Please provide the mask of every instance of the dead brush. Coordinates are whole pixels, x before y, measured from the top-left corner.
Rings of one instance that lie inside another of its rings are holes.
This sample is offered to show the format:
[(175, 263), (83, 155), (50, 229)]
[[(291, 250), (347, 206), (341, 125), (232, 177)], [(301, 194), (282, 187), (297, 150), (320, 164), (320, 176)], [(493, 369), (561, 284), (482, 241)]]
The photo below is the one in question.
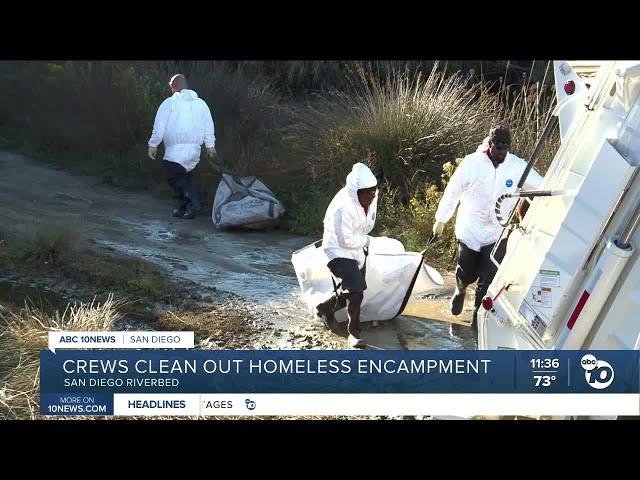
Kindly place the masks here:
[(94, 301), (88, 304), (68, 305), (63, 313), (47, 314), (32, 305), (27, 304), (17, 312), (0, 305), (0, 419), (31, 419), (40, 418), (39, 359), (40, 351), (48, 348), (48, 331), (107, 331), (122, 317), (118, 310), (125, 302), (115, 299), (110, 294), (106, 301), (101, 304)]

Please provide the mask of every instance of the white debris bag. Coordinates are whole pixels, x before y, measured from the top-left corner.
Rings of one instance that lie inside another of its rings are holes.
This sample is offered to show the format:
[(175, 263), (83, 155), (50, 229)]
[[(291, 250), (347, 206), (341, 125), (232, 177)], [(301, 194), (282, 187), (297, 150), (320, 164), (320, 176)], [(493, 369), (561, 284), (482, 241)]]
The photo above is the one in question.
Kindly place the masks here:
[(233, 228), (243, 228), (255, 230), (264, 229), (274, 226), (285, 210), (282, 204), (278, 201), (273, 193), (259, 180), (255, 176), (243, 177), (227, 174), (223, 174), (216, 192), (212, 212), (212, 221), (218, 229)]
[[(385, 237), (372, 237), (366, 262), (365, 280), (367, 285), (361, 307), (360, 321), (389, 320), (399, 315), (404, 309), (408, 301), (444, 284), (442, 276), (434, 269), (424, 263), (422, 254), (415, 252), (406, 252), (401, 242)], [(315, 315), (317, 305), (331, 297), (334, 292), (334, 285), (339, 283), (340, 279), (334, 278), (327, 266), (328, 260), (322, 249), (320, 240), (293, 253), (292, 261), (302, 293), (302, 300), (307, 304), (310, 315)], [(337, 321), (342, 322), (347, 320), (347, 309), (343, 308), (334, 314)]]

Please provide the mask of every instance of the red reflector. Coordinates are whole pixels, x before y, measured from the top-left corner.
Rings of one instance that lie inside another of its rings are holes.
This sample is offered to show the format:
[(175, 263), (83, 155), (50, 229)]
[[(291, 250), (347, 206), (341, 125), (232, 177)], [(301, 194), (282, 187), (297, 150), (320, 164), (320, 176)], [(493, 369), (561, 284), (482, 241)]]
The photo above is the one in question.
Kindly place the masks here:
[(485, 296), (482, 300), (482, 305), (485, 310), (491, 310), (493, 307), (493, 301), (491, 297), (489, 296)]
[(585, 290), (580, 298), (578, 302), (567, 323), (567, 327), (571, 330), (576, 321), (584, 306), (590, 295), (590, 293)]
[(564, 90), (568, 95), (572, 95), (575, 91), (575, 82), (571, 80), (568, 80), (564, 85)]

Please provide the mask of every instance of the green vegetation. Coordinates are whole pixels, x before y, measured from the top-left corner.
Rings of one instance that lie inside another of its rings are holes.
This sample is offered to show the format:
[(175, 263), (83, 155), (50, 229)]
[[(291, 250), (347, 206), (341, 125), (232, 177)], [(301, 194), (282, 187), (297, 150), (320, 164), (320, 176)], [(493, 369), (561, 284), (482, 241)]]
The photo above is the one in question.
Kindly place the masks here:
[[(517, 70), (518, 75), (504, 62), (395, 62), (263, 61), (248, 62), (160, 61), (40, 62), (0, 61), (0, 78), (8, 90), (0, 100), (0, 146), (68, 168), (75, 173), (100, 176), (105, 182), (119, 187), (154, 189), (169, 197), (162, 164), (146, 157), (146, 147), (158, 104), (171, 93), (166, 82), (175, 71), (186, 74), (192, 87), (210, 106), (215, 120), (219, 166), (203, 160), (197, 168), (196, 183), (210, 206), (217, 186), (220, 165), (238, 174), (257, 174), (283, 200), (288, 212), (283, 225), (293, 232), (319, 236), (325, 209), (355, 162), (366, 162), (380, 179), (380, 211), (376, 234), (400, 238), (408, 249), (421, 249), (429, 238), (437, 201), (457, 159), (476, 150), (493, 123), (504, 122), (513, 127), (513, 152), (527, 159), (550, 114), (553, 98), (547, 62), (533, 62), (529, 71)], [(453, 248), (453, 227), (448, 225), (445, 238), (428, 252), (436, 260), (447, 263)], [(60, 254), (61, 238), (25, 254), (30, 260), (41, 254), (54, 262)], [(556, 135), (544, 150), (538, 170), (544, 173), (559, 143)], [(153, 280), (136, 280), (134, 286), (142, 292), (157, 290)]]

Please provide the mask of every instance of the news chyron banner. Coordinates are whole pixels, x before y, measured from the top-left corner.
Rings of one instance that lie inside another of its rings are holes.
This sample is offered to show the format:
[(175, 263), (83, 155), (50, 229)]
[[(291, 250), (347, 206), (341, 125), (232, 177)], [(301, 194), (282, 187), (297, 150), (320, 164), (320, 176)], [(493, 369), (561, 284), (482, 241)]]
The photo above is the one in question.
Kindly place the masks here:
[(499, 415), (571, 416), (576, 415), (640, 415), (640, 357), (638, 351), (500, 351), (348, 350), (193, 350), (193, 332), (116, 332), (106, 341), (95, 342), (97, 335), (77, 332), (75, 344), (87, 349), (61, 349), (60, 337), (50, 340), (50, 350), (43, 350), (40, 355), (41, 411), (42, 415), (159, 416), (231, 416), (254, 415), (284, 416), (343, 415), (450, 415), (456, 416)]

